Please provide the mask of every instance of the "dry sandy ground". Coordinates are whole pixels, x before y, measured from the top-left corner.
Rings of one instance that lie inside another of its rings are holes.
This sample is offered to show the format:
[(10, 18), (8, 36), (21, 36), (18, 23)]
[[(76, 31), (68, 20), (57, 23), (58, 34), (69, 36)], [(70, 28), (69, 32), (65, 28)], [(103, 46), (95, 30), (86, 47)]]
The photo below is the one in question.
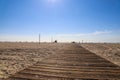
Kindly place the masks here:
[(41, 43), (40, 45), (37, 43), (0, 43), (0, 78), (5, 78), (29, 66), (34, 64), (38, 61), (42, 60), (46, 58), (50, 55), (55, 53), (55, 51), (59, 51), (60, 50), (56, 48), (59, 47), (65, 48), (63, 47), (62, 46), (62, 45), (57, 44), (57, 47), (56, 44), (52, 43), (53, 44), (49, 43)]
[[(5, 42), (7, 43), (0, 43), (0, 78), (5, 78), (25, 68), (34, 64), (38, 61), (43, 60), (50, 56), (50, 55), (54, 54), (59, 51), (60, 52), (65, 49), (65, 46), (63, 46), (67, 44), (60, 44), (56, 43), (58, 44), (52, 43), (41, 43), (40, 45), (37, 43), (9, 43)], [(92, 52), (93, 52), (98, 55), (105, 58), (114, 63), (120, 66), (120, 44), (80, 44), (84, 47)]]
[(81, 44), (83, 47), (96, 54), (104, 58), (117, 65), (120, 66), (120, 44), (110, 43), (87, 43), (85, 44)]

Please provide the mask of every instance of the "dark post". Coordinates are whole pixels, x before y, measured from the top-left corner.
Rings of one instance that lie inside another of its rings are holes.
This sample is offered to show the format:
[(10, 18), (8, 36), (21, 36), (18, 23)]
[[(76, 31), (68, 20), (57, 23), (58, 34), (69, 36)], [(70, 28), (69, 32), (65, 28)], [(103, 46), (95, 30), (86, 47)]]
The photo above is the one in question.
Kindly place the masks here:
[(40, 33), (39, 35), (39, 45), (40, 43)]

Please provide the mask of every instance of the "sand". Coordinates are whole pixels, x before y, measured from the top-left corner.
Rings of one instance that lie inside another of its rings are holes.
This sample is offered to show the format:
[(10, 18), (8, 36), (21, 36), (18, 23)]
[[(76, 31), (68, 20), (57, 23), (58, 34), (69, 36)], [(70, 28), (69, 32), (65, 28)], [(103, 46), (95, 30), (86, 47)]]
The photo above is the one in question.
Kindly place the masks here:
[(117, 44), (113, 43), (88, 43), (84, 44), (81, 44), (83, 47), (96, 54), (97, 55), (98, 55), (104, 58), (117, 65), (120, 66), (120, 44), (115, 43)]
[[(19, 43), (15, 42), (17, 43), (4, 42), (0, 42), (0, 78), (7, 78), (13, 74), (15, 74), (15, 73), (20, 71), (32, 65), (33, 65), (39, 61), (43, 60), (50, 56), (50, 55), (54, 54), (58, 52), (63, 52), (61, 51), (65, 49), (65, 46), (63, 46), (67, 44), (63, 43), (65, 44), (61, 43), (40, 43), (42, 44), (34, 43)], [(96, 54), (97, 55), (98, 55), (106, 59), (115, 64), (120, 66), (120, 44), (103, 44), (101, 43), (97, 44), (99, 43), (93, 44), (94, 43), (91, 43), (87, 44), (78, 44), (76, 45), (81, 45), (83, 47)]]
[(55, 51), (57, 47), (55, 45), (57, 44), (52, 44), (46, 43), (48, 44), (44, 43), (40, 44), (36, 43), (0, 43), (0, 78), (6, 78), (15, 73), (23, 69), (27, 68), (27, 67), (32, 65), (39, 61), (44, 59), (48, 57), (49, 55), (54, 54)]

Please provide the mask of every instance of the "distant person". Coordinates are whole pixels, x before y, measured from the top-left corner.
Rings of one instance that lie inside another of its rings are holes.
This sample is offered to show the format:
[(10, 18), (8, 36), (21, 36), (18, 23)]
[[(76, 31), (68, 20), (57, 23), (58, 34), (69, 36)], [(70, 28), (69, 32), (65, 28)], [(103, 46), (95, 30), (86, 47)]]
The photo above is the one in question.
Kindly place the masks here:
[(57, 40), (55, 40), (54, 43), (57, 43)]
[(71, 42), (74, 43), (75, 43), (75, 41)]

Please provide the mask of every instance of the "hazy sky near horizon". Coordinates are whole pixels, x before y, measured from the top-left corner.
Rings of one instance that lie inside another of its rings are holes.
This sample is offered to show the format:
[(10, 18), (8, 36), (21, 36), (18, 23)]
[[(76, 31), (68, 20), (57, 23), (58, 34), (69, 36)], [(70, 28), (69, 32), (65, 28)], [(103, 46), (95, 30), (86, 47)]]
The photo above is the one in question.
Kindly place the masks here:
[(109, 42), (120, 42), (120, 0), (0, 0), (0, 41), (38, 41), (38, 35), (40, 32), (41, 36), (41, 40), (44, 41), (50, 41), (52, 36), (54, 41), (56, 39), (59, 41), (82, 41), (82, 40), (86, 41)]

